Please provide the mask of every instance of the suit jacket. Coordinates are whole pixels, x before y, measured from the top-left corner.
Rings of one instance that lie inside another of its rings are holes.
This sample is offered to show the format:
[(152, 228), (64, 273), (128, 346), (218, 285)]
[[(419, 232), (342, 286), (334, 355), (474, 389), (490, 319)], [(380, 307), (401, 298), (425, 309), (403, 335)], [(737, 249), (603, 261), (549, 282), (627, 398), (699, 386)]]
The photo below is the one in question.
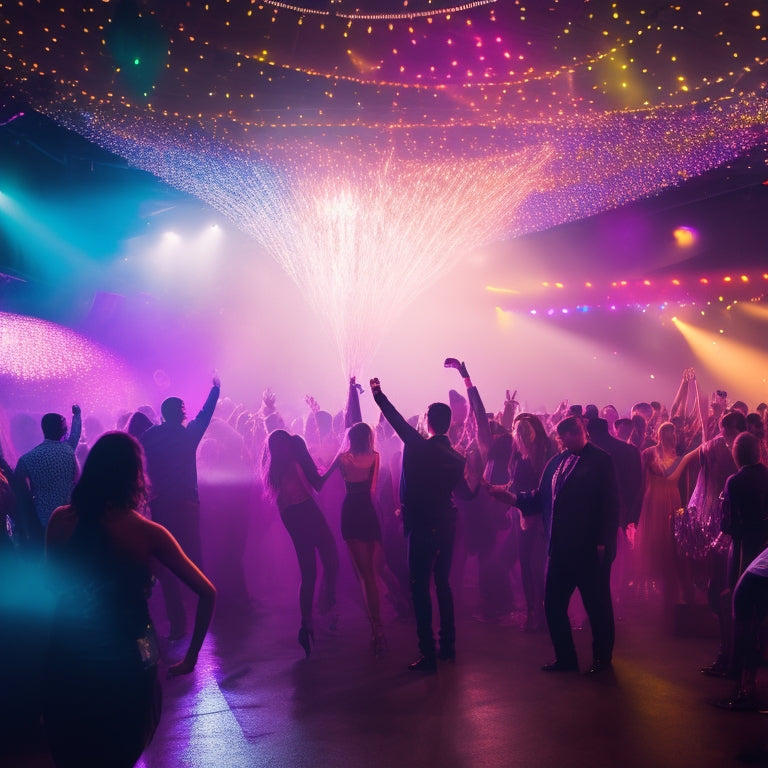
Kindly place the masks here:
[(733, 564), (738, 570), (737, 575), (741, 574), (747, 566), (768, 544), (768, 468), (759, 463), (743, 467), (726, 481), (723, 497), (723, 515), (721, 530), (733, 537), (734, 556), (737, 562)]
[(624, 529), (631, 523), (638, 524), (642, 505), (643, 491), (643, 478), (640, 452), (636, 446), (622, 441), (606, 433), (593, 434), (590, 430), (590, 441), (611, 455), (614, 465), (618, 485), (620, 505), (619, 524)]
[(604, 546), (609, 559), (615, 556), (620, 504), (615, 470), (610, 455), (589, 441), (580, 454), (571, 472), (567, 476), (556, 494), (554, 488), (559, 470), (572, 454), (565, 450), (550, 460), (543, 473), (539, 489), (530, 495), (524, 494), (518, 497), (518, 504), (524, 515), (542, 512), (545, 520), (550, 519), (549, 557), (577, 558), (595, 551), (598, 546)]
[(453, 449), (447, 436), (441, 435), (426, 438), (409, 424), (382, 393), (377, 393), (373, 397), (387, 420), (404, 443), (400, 495), (404, 528), (406, 533), (413, 531), (424, 531), (454, 524), (456, 516), (456, 509), (452, 498), (454, 490), (466, 497), (472, 496), (464, 478), (465, 458)]

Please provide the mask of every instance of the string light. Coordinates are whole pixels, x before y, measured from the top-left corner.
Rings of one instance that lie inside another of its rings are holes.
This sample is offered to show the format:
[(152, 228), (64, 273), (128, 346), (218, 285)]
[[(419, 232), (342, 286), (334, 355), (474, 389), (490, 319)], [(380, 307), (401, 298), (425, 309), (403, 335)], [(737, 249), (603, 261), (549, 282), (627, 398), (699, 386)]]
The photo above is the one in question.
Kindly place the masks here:
[[(363, 234), (348, 227), (345, 209), (321, 201), (347, 201), (368, 224), (396, 219), (405, 206), (432, 218), (443, 204), (442, 222), (447, 228), (465, 226), (482, 204), (498, 218), (471, 225), (461, 247), (467, 251), (493, 234), (518, 235), (598, 213), (682, 183), (766, 143), (768, 119), (766, 36), (759, 13), (742, 3), (707, 0), (658, 5), (652, 13), (629, 0), (498, 4), (489, 0), (452, 5), (416, 0), (373, 13), (357, 0), (333, 0), (321, 10), (277, 0), (240, 0), (203, 6), (144, 0), (134, 15), (121, 16), (111, 2), (87, 2), (58, 8), (53, 20), (34, 3), (17, 3), (0, 30), (3, 78), (33, 106), (90, 139), (218, 207), (255, 235), (281, 263), (310, 258), (309, 235), (277, 233), (304, 204), (314, 209), (312, 224), (363, 244)], [(516, 185), (514, 204), (498, 208), (487, 194), (507, 199), (501, 182)], [(517, 177), (513, 157), (537, 168), (530, 184)], [(461, 207), (449, 196), (461, 188), (466, 197)], [(418, 228), (413, 214), (402, 234)], [(416, 197), (418, 168), (425, 178)], [(610, 299), (603, 304), (612, 309), (622, 302)], [(572, 305), (597, 307), (593, 299)]]
[[(531, 299), (536, 297), (536, 293), (553, 294), (539, 297), (543, 303), (549, 303), (554, 297), (553, 289), (561, 284), (566, 291), (558, 291), (558, 298), (562, 302), (564, 293), (574, 303), (561, 309), (561, 315), (574, 311), (582, 313), (617, 309), (616, 299), (620, 299), (620, 306), (628, 311), (645, 313), (655, 307), (663, 312), (672, 307), (677, 308), (711, 306), (714, 301), (726, 304), (726, 310), (740, 303), (759, 303), (765, 301), (768, 294), (768, 274), (742, 274), (737, 284), (729, 274), (718, 277), (702, 277), (623, 280), (607, 282), (585, 282), (584, 287), (591, 289), (589, 301), (585, 301), (577, 285), (566, 285), (543, 280), (540, 290), (494, 286), (486, 286), (487, 292), (506, 295), (506, 310), (521, 310), (530, 306)], [(730, 292), (727, 298), (719, 292), (724, 284)], [(535, 308), (526, 310), (533, 315), (539, 314), (539, 310)], [(704, 315), (706, 310), (700, 310), (700, 314)]]
[(175, 145), (169, 141), (138, 142), (122, 134), (101, 135), (101, 142), (143, 168), (214, 206), (259, 243), (286, 271), (332, 330), (338, 344), (344, 376), (357, 375), (386, 330), (386, 323), (466, 254), (487, 243), (506, 236), (516, 211), (532, 191), (551, 183), (545, 173), (552, 155), (548, 148), (474, 158), (410, 160), (391, 152), (383, 155), (376, 145), (344, 153), (317, 145), (286, 145), (268, 159), (201, 139), (191, 146)]

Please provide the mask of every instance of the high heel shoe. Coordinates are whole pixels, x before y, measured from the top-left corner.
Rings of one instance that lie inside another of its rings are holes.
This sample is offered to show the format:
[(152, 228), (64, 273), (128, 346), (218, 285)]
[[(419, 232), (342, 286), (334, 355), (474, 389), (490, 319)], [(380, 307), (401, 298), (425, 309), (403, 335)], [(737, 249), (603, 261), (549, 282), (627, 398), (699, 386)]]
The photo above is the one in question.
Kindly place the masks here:
[(298, 642), (304, 650), (307, 658), (310, 658), (311, 648), (311, 644), (314, 640), (314, 634), (312, 630), (302, 626), (298, 633)]

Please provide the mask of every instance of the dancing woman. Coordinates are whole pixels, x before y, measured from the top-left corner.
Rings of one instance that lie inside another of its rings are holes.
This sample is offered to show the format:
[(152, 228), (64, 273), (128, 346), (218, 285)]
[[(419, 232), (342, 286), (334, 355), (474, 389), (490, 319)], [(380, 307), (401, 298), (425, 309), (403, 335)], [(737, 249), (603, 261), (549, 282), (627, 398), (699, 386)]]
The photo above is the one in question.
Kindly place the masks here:
[(160, 716), (160, 691), (157, 675), (157, 645), (147, 606), (153, 562), (160, 562), (199, 596), (194, 628), (185, 657), (168, 669), (169, 677), (192, 672), (214, 611), (215, 589), (165, 528), (143, 517), (139, 511), (147, 499), (141, 448), (134, 438), (123, 432), (109, 432), (100, 437), (89, 453), (80, 479), (72, 492), (72, 505), (56, 508), (46, 531), (46, 550), (57, 600), (46, 670), (44, 717), (46, 734), (56, 766), (133, 766), (155, 731)]
[(281, 518), (293, 542), (297, 555), (301, 577), (299, 596), (301, 619), (298, 641), (309, 658), (313, 639), (313, 604), (317, 575), (315, 551), (319, 554), (323, 567), (324, 604), (331, 608), (336, 602), (336, 581), (338, 569), (338, 555), (334, 538), (326, 521), (313, 496), (313, 490), (321, 490), (322, 480), (302, 438), (278, 428), (269, 435), (263, 461), (265, 485), (275, 498)]
[[(380, 599), (376, 573), (384, 568), (381, 528), (371, 495), (376, 486), (380, 460), (379, 453), (374, 450), (373, 432), (368, 424), (359, 421), (348, 428), (346, 449), (338, 455), (325, 475), (323, 481), (338, 467), (345, 482), (346, 494), (342, 504), (341, 517), (342, 536), (348, 546), (355, 570), (361, 583), (372, 630), (371, 646), (378, 657), (384, 652), (386, 645), (381, 616)], [(356, 400), (357, 391), (354, 378), (350, 384), (350, 400)], [(359, 403), (356, 412), (359, 419)], [(348, 408), (348, 413), (355, 412)]]
[(677, 451), (678, 439), (675, 424), (665, 421), (658, 428), (658, 443), (646, 449), (641, 454), (644, 479), (644, 492), (635, 547), (636, 581), (643, 597), (650, 597), (657, 593), (661, 594), (665, 609), (669, 615), (677, 598), (677, 578), (675, 572), (675, 558), (672, 522), (675, 514), (682, 506), (682, 502), (678, 482), (681, 473), (685, 466), (684, 459)]

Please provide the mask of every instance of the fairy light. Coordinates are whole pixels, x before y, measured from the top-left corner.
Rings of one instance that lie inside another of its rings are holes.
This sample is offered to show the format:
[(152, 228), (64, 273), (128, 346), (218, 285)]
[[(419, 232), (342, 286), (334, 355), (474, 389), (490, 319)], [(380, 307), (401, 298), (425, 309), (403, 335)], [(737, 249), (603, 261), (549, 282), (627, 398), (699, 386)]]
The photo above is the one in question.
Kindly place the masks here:
[(498, 0), (476, 0), (458, 5), (421, 11), (383, 13), (345, 12), (333, 10), (322, 10), (280, 2), (280, 0), (263, 0), (266, 5), (299, 13), (303, 15), (315, 15), (334, 16), (345, 19), (378, 20), (385, 20), (389, 21), (419, 18), (431, 18), (436, 15), (455, 14), (483, 6), (494, 4)]
[[(652, 13), (632, 2), (515, 4), (515, 13), (497, 13), (493, 0), (453, 4), (414, 0), (371, 14), (351, 0), (334, 0), (322, 10), (276, 0), (195, 6), (144, 0), (139, 21), (158, 33), (157, 46), (140, 46), (120, 63), (113, 57), (114, 4), (90, 1), (57, 9), (54, 23), (31, 3), (18, 3), (0, 31), (4, 79), (38, 109), (143, 168), (221, 208), (285, 264), (306, 257), (309, 234), (284, 236), (273, 229), (306, 204), (327, 238), (343, 237), (363, 248), (364, 236), (348, 221), (350, 211), (369, 225), (409, 204), (418, 210), (414, 167), (424, 170), (430, 211), (444, 204), (443, 226), (454, 210), (475, 220), (450, 197), (462, 189), (475, 204), (482, 198), (479, 170), (486, 163), (486, 189), (509, 202), (494, 224), (472, 224), (466, 243), (453, 233), (442, 242), (458, 250), (478, 245), (491, 231), (517, 235), (598, 213), (682, 183), (767, 142), (766, 37), (760, 13), (743, 3), (662, 4)], [(520, 158), (537, 158), (536, 189), (507, 174)], [(518, 184), (521, 196), (511, 203), (499, 183)], [(437, 192), (437, 168), (449, 179), (443, 199)], [(683, 229), (675, 235), (681, 245), (693, 244)], [(312, 165), (327, 145), (336, 153)], [(490, 165), (503, 157), (499, 171)]]
[[(486, 96), (483, 107), (498, 115), (517, 114), (523, 103), (541, 105), (541, 116), (559, 106), (593, 105), (602, 108), (673, 106), (736, 94), (729, 89), (748, 75), (760, 90), (759, 71), (765, 69), (764, 36), (758, 18), (731, 3), (725, 10), (714, 0), (704, 3), (705, 12), (668, 8), (659, 11), (652, 26), (644, 21), (645, 12), (626, 2), (611, 14), (600, 8), (585, 16), (563, 3), (529, 10), (516, 19), (510, 14), (496, 16), (493, 2), (476, 2), (441, 8), (434, 3), (406, 4), (402, 12), (364, 13), (355, 4), (334, 3), (329, 10), (276, 1), (250, 5), (245, 16), (235, 2), (202, 15), (158, 1), (143, 3), (145, 14), (171, 31), (172, 72), (203, 55), (208, 61), (217, 50), (239, 96), (252, 91), (255, 79), (269, 80), (270, 75), (237, 65), (253, 55), (253, 43), (268, 34), (274, 48), (268, 66), (309, 75), (301, 90), (312, 91), (314, 79), (339, 77), (371, 86), (366, 99), (388, 98), (379, 88), (417, 86), (433, 90), (452, 86), (478, 90)], [(9, 54), (24, 52), (28, 62), (38, 58), (55, 59), (58, 67), (72, 70), (73, 76), (63, 81), (88, 85), (76, 65), (78, 56), (97, 73), (100, 61), (93, 58), (93, 36), (104, 47), (102, 30), (111, 28), (109, 3), (60, 11), (71, 23), (66, 26), (67, 45), (51, 45), (53, 32), (41, 33), (38, 13), (24, 4), (14, 14), (17, 35), (5, 38)], [(377, 80), (360, 76), (343, 55), (350, 43), (379, 61)], [(180, 78), (173, 96), (194, 100), (196, 80)], [(509, 71), (510, 49), (522, 45), (526, 67), (519, 72)], [(653, 60), (674, 46), (671, 71)], [(476, 39), (499, 40), (499, 47), (475, 46)], [(703, 57), (697, 42), (703, 36), (712, 41)], [(418, 41), (418, 51), (409, 56), (405, 39)], [(457, 49), (461, 56), (459, 71), (449, 71)], [(179, 29), (195, 32), (178, 39), (171, 30)], [(636, 81), (617, 74), (637, 71)], [(469, 70), (474, 76), (463, 80), (458, 74)], [(509, 87), (521, 89), (516, 99)], [(291, 98), (295, 88), (282, 89)], [(296, 40), (296, 28), (301, 28), (301, 40)]]
[[(713, 301), (723, 303), (727, 311), (737, 305), (760, 304), (768, 300), (768, 290), (758, 282), (763, 275), (742, 274), (738, 283), (727, 275), (721, 279), (729, 286), (729, 296), (718, 295), (718, 278), (699, 277), (693, 276), (686, 278), (619, 280), (598, 282), (586, 281), (584, 287), (590, 289), (588, 301), (578, 286), (572, 285), (565, 290), (566, 297), (571, 303), (566, 307), (569, 311), (581, 313), (621, 309), (625, 311), (647, 313), (655, 307), (663, 314), (669, 307), (684, 308), (689, 307), (712, 306)], [(530, 303), (536, 300), (548, 305), (554, 300), (553, 291), (561, 284), (554, 281), (540, 281), (538, 290), (533, 287), (486, 286), (486, 291), (505, 296), (507, 310), (525, 310), (534, 315), (539, 314), (539, 308), (530, 309)], [(562, 292), (558, 290), (559, 300), (562, 300)], [(698, 310), (704, 316), (705, 310)]]
[(356, 375), (375, 349), (390, 320), (464, 256), (484, 244), (505, 237), (514, 222), (515, 213), (531, 192), (545, 185), (552, 151), (546, 148), (475, 158), (463, 157), (413, 161), (393, 153), (382, 154), (377, 144), (342, 153), (316, 144), (286, 145), (269, 159), (205, 141), (193, 149), (180, 143), (138, 143), (118, 134), (101, 134), (101, 142), (143, 168), (214, 206), (259, 243), (293, 279), (319, 316), (329, 324), (337, 343), (345, 376)]
[(57, 387), (70, 382), (90, 393), (94, 400), (105, 404), (125, 404), (135, 395), (134, 376), (119, 358), (99, 345), (74, 331), (41, 319), (0, 311), (0, 377), (30, 385)]

